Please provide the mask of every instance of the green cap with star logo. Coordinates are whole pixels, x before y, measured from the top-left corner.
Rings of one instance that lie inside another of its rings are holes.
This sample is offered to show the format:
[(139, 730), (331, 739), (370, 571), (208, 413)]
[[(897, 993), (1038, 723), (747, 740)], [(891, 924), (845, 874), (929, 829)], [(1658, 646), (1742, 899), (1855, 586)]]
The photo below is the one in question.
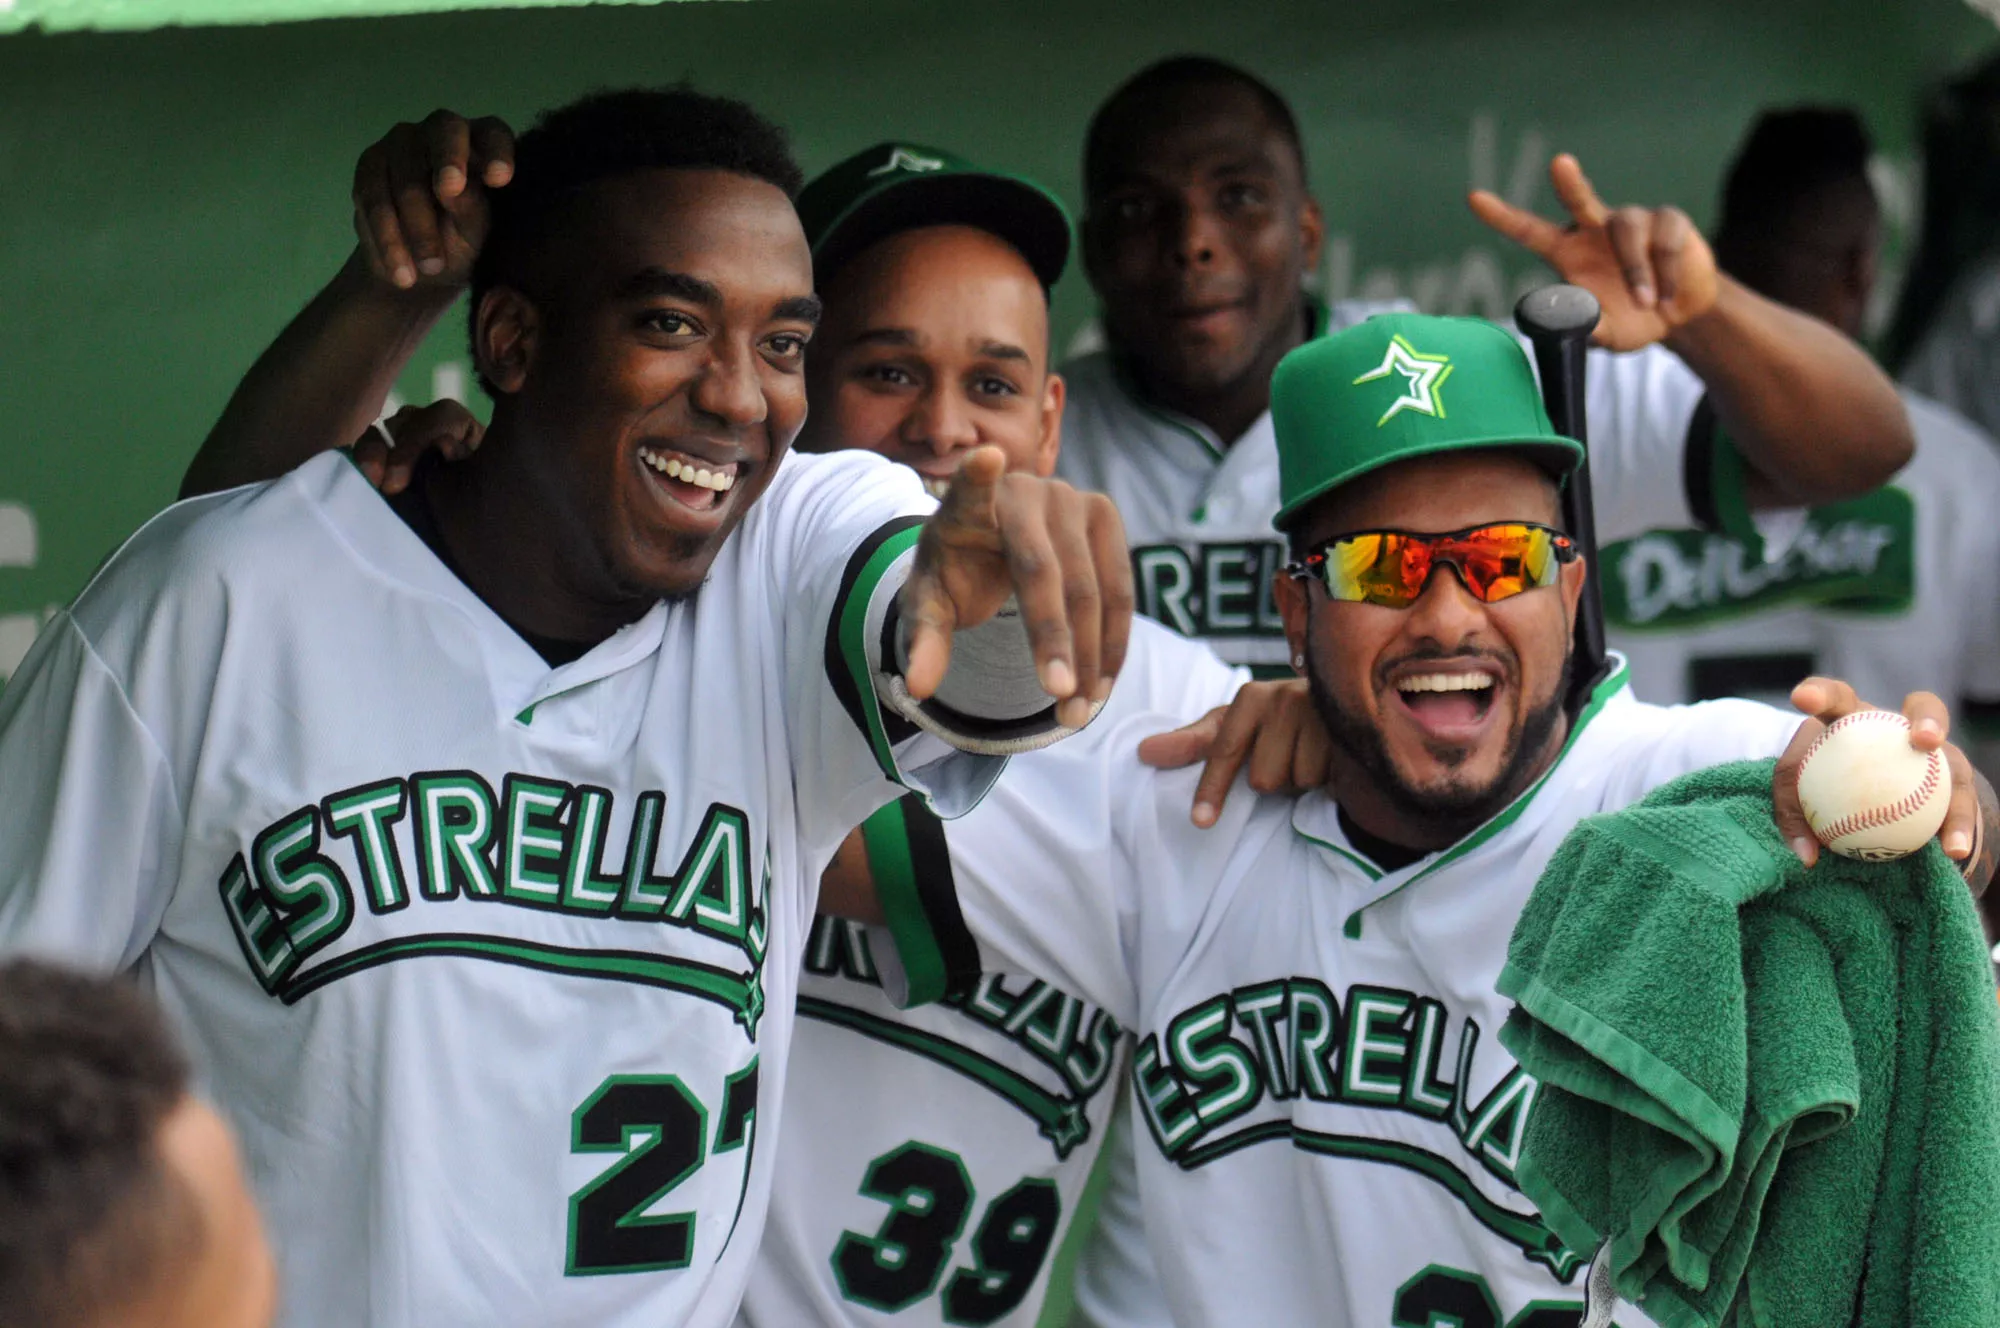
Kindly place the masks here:
[(1380, 315), (1291, 351), (1278, 365), (1272, 378), (1271, 407), (1279, 457), (1281, 506), (1274, 523), (1282, 531), (1303, 506), (1334, 489), (1382, 466), (1431, 453), (1480, 448), (1523, 450), (1559, 479), (1572, 472), (1585, 455), (1579, 443), (1553, 431), (1526, 355), (1513, 335), (1487, 320), (1399, 313)]
[(895, 233), (926, 226), (958, 224), (985, 230), (1017, 248), (1046, 289), (1054, 286), (1065, 268), (1072, 244), (1071, 222), (1065, 207), (1052, 192), (1025, 177), (984, 169), (943, 149), (904, 142), (883, 142), (847, 158), (809, 181), (795, 202), (813, 253), (818, 281), (822, 282), (861, 250)]

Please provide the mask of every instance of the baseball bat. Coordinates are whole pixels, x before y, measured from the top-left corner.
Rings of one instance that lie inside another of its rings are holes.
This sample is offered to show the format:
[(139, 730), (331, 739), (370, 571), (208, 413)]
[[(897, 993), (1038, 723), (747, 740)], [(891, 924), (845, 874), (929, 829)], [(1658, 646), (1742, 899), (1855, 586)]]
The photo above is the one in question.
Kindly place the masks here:
[(1572, 673), (1566, 707), (1574, 718), (1610, 668), (1606, 647), (1588, 452), (1588, 434), (1585, 407), (1586, 353), (1590, 336), (1602, 316), (1599, 303), (1589, 291), (1569, 284), (1551, 284), (1526, 293), (1515, 307), (1516, 323), (1533, 345), (1545, 409), (1556, 432), (1576, 440), (1585, 450), (1585, 459), (1570, 476), (1561, 496), (1564, 525), (1585, 559), (1588, 573), (1575, 625)]

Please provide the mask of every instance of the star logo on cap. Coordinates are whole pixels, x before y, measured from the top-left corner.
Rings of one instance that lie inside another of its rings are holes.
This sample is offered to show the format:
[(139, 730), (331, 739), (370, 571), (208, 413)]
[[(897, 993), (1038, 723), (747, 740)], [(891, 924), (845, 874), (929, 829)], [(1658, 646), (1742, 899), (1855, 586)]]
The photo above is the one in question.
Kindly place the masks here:
[(1379, 368), (1353, 379), (1354, 386), (1386, 378), (1394, 373), (1406, 381), (1403, 394), (1393, 401), (1378, 421), (1378, 428), (1403, 410), (1413, 410), (1437, 418), (1445, 418), (1445, 410), (1437, 392), (1453, 370), (1448, 356), (1419, 354), (1402, 336), (1394, 336)]
[(943, 169), (946, 163), (941, 159), (922, 155), (900, 145), (893, 149), (888, 161), (868, 172), (870, 178), (894, 172), (926, 173)]

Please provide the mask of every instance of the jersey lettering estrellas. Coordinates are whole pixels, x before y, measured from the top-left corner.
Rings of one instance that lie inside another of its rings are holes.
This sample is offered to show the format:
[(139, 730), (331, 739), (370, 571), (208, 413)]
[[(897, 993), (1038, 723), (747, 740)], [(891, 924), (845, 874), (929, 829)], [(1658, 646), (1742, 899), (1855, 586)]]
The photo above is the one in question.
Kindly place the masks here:
[[(1389, 872), (1354, 850), (1326, 796), (1231, 798), (1214, 830), (1194, 831), (1184, 816), (1194, 775), (1140, 773), (1131, 760), (1145, 717), (1121, 728), (1098, 797), (1030, 807), (998, 789), (975, 824), (950, 827), (953, 868), (964, 919), (990, 965), (1046, 973), (1134, 1029), (1133, 1100), (1144, 1224), (1177, 1323), (1459, 1324), (1471, 1328), (1556, 1322), (1581, 1308), (1587, 1252), (1565, 1249), (1515, 1188), (1514, 1169), (1536, 1089), (1496, 1040), (1509, 1004), (1493, 992), (1516, 916), (1557, 844), (1582, 817), (1626, 805), (1675, 775), (1719, 761), (1778, 754), (1797, 719), (1746, 701), (1667, 710), (1634, 701), (1620, 671), (1598, 690), (1560, 760), (1539, 784), (1455, 847)], [(1004, 883), (990, 868), (1002, 843), (1010, 857)], [(1625, 1328), (1649, 1321), (1630, 1306), (1619, 1309)]]
[[(775, 1187), (762, 1249), (744, 1300), (742, 1323), (766, 1328), (812, 1323), (941, 1328), (946, 1324), (1030, 1328), (1041, 1315), (1053, 1269), (1103, 1145), (1129, 1062), (1130, 1037), (1116, 1017), (1058, 985), (1027, 976), (962, 971), (939, 1003), (901, 1011), (884, 995), (871, 930), (825, 917), (815, 922), (800, 989), (784, 1134), (776, 1149)], [(1031, 804), (1060, 805), (1105, 769), (1100, 746), (1126, 716), (1153, 713), (1171, 728), (1228, 702), (1243, 679), (1205, 647), (1140, 618), (1111, 700), (1090, 727), (1053, 747), (1013, 758), (1002, 779)], [(877, 878), (897, 873), (936, 902), (952, 898), (948, 831), (911, 796), (872, 816), (864, 832)], [(1002, 853), (989, 869), (1004, 876), (1010, 855)]]
[(1668, 704), (1734, 694), (1781, 701), (1809, 673), (1840, 677), (1875, 704), (1897, 707), (1909, 692), (1928, 689), (1946, 699), (1959, 723), (1990, 734), (2000, 714), (2000, 448), (1961, 417), (1917, 395), (1903, 394), (1917, 442), (1915, 457), (1886, 487), (1861, 498), (1809, 511), (1802, 532), (1768, 562), (1728, 535), (1694, 531), (1655, 531), (1603, 550), (1606, 616), (1612, 644), (1630, 659), (1635, 693)]
[[(0, 702), (0, 760), (12, 794), (0, 808), (0, 947), (143, 973), (191, 1044), (202, 1082), (236, 1129), (280, 1254), (285, 1324), (298, 1328), (427, 1328), (441, 1324), (722, 1325), (732, 1318), (765, 1216), (796, 988), (819, 875), (845, 832), (896, 792), (884, 773), (942, 750), (927, 738), (892, 750), (875, 704), (870, 661), (928, 500), (909, 471), (868, 456), (787, 459), (693, 597), (666, 604), (554, 671), (438, 560), (343, 457), (329, 454), (276, 482), (177, 505), (142, 529), (50, 627)], [(957, 756), (924, 768), (935, 784), (994, 770)]]
[[(1068, 388), (1058, 475), (1079, 487), (1107, 493), (1119, 507), (1131, 546), (1139, 611), (1188, 636), (1208, 640), (1226, 660), (1263, 671), (1284, 666), (1289, 656), (1270, 586), (1288, 556), (1271, 523), (1280, 505), (1276, 440), (1268, 410), (1230, 446), (1196, 421), (1173, 415), (1144, 400), (1122, 375), (1110, 351), (1096, 351), (1063, 366)], [(1708, 487), (1727, 471), (1688, 463), (1690, 435), (1705, 388), (1692, 371), (1663, 347), (1626, 355), (1591, 351), (1586, 375), (1593, 492), (1600, 539), (1614, 539), (1658, 527), (1690, 527), (1705, 522), (1716, 506)], [(1339, 330), (1393, 306), (1348, 301), (1314, 317), (1316, 331)]]

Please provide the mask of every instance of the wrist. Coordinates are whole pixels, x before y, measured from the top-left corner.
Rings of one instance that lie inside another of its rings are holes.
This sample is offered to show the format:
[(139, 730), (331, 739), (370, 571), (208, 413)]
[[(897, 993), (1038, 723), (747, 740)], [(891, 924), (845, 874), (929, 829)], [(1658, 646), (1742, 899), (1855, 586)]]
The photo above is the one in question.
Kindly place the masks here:
[(1746, 289), (1725, 273), (1717, 270), (1713, 295), (1700, 310), (1686, 317), (1668, 332), (1662, 341), (1668, 348), (1684, 358), (1698, 358), (1702, 349), (1728, 337), (1733, 311)]
[(421, 282), (408, 289), (399, 288), (372, 272), (362, 252), (358, 246), (350, 255), (332, 284), (343, 302), (377, 317), (427, 326), (441, 316), (466, 288), (462, 285)]

